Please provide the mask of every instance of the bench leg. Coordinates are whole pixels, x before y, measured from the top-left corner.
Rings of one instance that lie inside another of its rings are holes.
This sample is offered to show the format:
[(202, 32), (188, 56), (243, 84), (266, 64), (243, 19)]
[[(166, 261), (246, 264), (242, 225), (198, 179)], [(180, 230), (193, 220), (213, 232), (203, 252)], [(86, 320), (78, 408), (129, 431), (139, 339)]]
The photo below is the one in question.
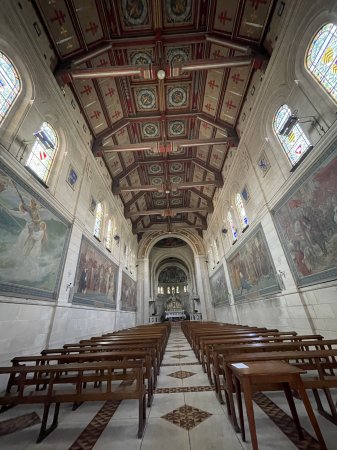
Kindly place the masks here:
[(327, 448), (314, 412), (313, 412), (311, 404), (303, 385), (301, 379), (297, 384), (297, 388), (305, 407), (310, 421), (320, 445), (322, 450), (327, 450)]
[(139, 400), (139, 421), (138, 434), (138, 438), (142, 438), (144, 430), (146, 418), (146, 395), (144, 392), (144, 396)]
[(39, 435), (36, 442), (39, 443), (43, 440), (57, 427), (58, 423), (58, 417), (59, 413), (60, 403), (56, 403), (55, 406), (54, 412), (53, 421), (49, 428), (47, 428), (48, 417), (51, 404), (49, 404), (51, 403), (45, 404), (44, 409), (43, 417)]
[(296, 426), (299, 438), (302, 440), (304, 439), (302, 428), (299, 419), (294, 401), (291, 391), (291, 390), (288, 383), (282, 383), (283, 389), (290, 409), (294, 422)]
[(240, 381), (236, 378), (235, 379), (235, 389), (236, 393), (237, 401), (239, 416), (240, 426), (242, 439), (244, 443), (246, 441), (244, 421), (242, 404), (241, 391)]
[(253, 405), (252, 398), (252, 388), (250, 382), (250, 380), (243, 379), (243, 389), (246, 408), (249, 426), (252, 445), (253, 450), (258, 450), (258, 445), (255, 422)]

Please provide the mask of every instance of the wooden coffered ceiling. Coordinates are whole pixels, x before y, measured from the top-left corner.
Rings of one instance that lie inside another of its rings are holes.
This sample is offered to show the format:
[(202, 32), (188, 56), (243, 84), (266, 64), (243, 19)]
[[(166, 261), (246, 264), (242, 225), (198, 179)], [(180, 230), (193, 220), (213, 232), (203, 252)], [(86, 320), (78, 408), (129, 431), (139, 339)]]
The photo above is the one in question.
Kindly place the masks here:
[(59, 59), (54, 75), (61, 85), (70, 84), (94, 137), (93, 153), (103, 158), (113, 180), (112, 191), (121, 196), (125, 209), (125, 216), (131, 219), (135, 233), (161, 228), (170, 231), (180, 227), (205, 230), (207, 214), (213, 211), (213, 199), (216, 188), (223, 186), (222, 171), (229, 147), (237, 147), (239, 139), (235, 129), (252, 74), (258, 68), (269, 58), (263, 46), (267, 28), (273, 11), (274, 0), (34, 0)]

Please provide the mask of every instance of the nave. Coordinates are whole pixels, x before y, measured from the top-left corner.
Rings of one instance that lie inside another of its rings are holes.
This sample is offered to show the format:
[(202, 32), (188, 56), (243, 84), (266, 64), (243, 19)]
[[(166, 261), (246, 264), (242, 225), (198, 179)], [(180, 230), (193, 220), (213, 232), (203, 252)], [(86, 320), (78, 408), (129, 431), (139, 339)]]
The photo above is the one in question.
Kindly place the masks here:
[[(173, 322), (163, 358), (152, 404), (146, 411), (146, 424), (142, 438), (137, 438), (138, 414), (137, 400), (124, 400), (120, 402), (86, 402), (73, 412), (69, 404), (61, 405), (58, 427), (39, 444), (35, 443), (44, 409), (39, 405), (19, 405), (1, 414), (0, 433), (0, 448), (8, 450), (33, 450), (37, 449), (70, 450), (88, 449), (103, 450), (110, 448), (117, 450), (152, 450), (156, 449), (169, 450), (173, 448), (197, 450), (205, 449), (230, 450), (251, 449), (248, 424), (246, 423), (246, 442), (242, 441), (240, 433), (236, 433), (227, 417), (227, 405), (219, 403), (204, 371), (182, 331), (180, 322)], [(276, 450), (306, 449), (317, 450), (321, 448), (316, 440), (301, 400), (294, 399), (305, 439), (299, 440), (285, 397), (281, 392), (268, 392), (255, 397), (254, 411), (257, 430), (259, 449), (264, 450), (272, 448)], [(328, 449), (333, 449), (336, 432), (336, 426), (316, 414), (317, 419)]]

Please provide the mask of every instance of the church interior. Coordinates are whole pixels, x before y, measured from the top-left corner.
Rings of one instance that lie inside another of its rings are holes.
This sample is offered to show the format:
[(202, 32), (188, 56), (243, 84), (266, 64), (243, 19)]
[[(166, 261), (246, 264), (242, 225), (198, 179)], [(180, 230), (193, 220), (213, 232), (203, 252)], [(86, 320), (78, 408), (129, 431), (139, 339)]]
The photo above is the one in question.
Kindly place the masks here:
[(337, 6), (336, 1), (285, 0), (0, 0), (0, 448), (7, 450), (107, 450), (202, 449), (247, 450), (334, 449), (337, 433)]

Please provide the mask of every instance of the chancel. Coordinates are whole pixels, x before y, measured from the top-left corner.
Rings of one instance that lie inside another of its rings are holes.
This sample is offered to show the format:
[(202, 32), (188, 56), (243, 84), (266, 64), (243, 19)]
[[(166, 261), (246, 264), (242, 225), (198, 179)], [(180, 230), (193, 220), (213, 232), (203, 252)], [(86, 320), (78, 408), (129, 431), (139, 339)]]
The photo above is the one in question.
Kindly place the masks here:
[(0, 449), (109, 449), (160, 450), (331, 449), (336, 448), (337, 334), (337, 2), (332, 0), (93, 0), (0, 0)]

